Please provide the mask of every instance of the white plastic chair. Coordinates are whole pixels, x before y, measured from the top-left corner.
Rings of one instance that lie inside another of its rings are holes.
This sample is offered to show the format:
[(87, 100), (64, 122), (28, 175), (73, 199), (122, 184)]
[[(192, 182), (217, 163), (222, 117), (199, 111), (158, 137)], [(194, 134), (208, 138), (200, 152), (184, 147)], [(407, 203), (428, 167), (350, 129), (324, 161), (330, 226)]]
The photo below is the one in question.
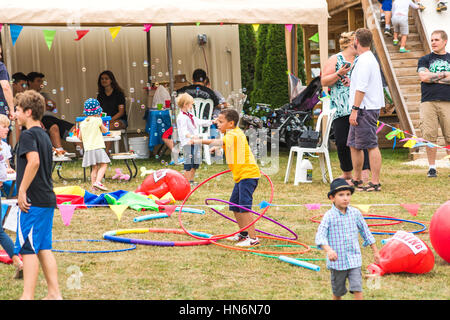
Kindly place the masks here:
[[(284, 183), (288, 182), (292, 164), (294, 153), (297, 153), (297, 159), (294, 178), (294, 185), (298, 185), (300, 178), (300, 167), (304, 153), (319, 153), (319, 159), (323, 182), (327, 184), (326, 174), (328, 170), (329, 182), (333, 181), (331, 166), (328, 148), (328, 143), (331, 127), (336, 109), (331, 110), (324, 105), (324, 110), (329, 110), (321, 113), (318, 118), (315, 130), (322, 133), (320, 143), (316, 148), (291, 147), (286, 171)], [(329, 103), (329, 99), (325, 99), (323, 103)], [(326, 121), (326, 125), (323, 129), (323, 121)], [(325, 164), (326, 163), (327, 170), (326, 171)]]
[[(205, 120), (212, 120), (212, 115), (214, 107), (213, 99), (194, 98), (194, 114), (197, 118)], [(207, 140), (210, 136), (210, 130), (211, 132), (210, 126), (206, 127), (199, 126), (198, 131), (198, 135)], [(203, 158), (205, 162), (209, 165), (211, 165), (211, 158), (209, 145), (203, 145)]]

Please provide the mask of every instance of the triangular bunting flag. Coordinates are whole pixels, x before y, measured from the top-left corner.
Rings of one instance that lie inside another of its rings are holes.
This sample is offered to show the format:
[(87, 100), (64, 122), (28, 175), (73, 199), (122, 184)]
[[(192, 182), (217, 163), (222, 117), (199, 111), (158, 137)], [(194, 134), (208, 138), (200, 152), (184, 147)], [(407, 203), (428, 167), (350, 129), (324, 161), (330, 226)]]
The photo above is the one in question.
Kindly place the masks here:
[(125, 204), (122, 204), (118, 205), (110, 205), (111, 210), (116, 214), (119, 221), (120, 221), (123, 213), (128, 207), (129, 206)]
[(152, 24), (144, 24), (144, 28), (143, 31), (148, 32), (149, 32), (150, 28), (151, 30)]
[(420, 204), (401, 204), (401, 206), (407, 210), (413, 216), (417, 216), (418, 211), (420, 206)]
[(4, 24), (0, 24), (0, 32), (1, 32), (3, 25)]
[(292, 30), (293, 24), (286, 24), (285, 27), (288, 31), (289, 32), (293, 31)]
[(78, 38), (73, 40), (78, 41), (82, 39), (89, 31), (90, 30), (76, 30), (76, 31)]
[(160, 206), (159, 207), (159, 211), (163, 213), (165, 213), (170, 217), (175, 211), (178, 206), (176, 205), (162, 205)]
[(43, 30), (44, 38), (49, 50), (51, 50), (52, 45), (56, 32), (56, 30)]
[(224, 210), (223, 209), (227, 206), (223, 205), (209, 205), (209, 207), (214, 209), (218, 211)]
[(260, 209), (263, 209), (269, 206), (270, 206), (272, 205), (268, 202), (263, 200), (260, 204), (259, 202), (259, 205)]
[(309, 38), (309, 40), (314, 42), (319, 43), (319, 34), (317, 33), (315, 34)]
[(196, 22), (196, 26), (199, 26), (200, 24), (200, 22)]
[(377, 128), (376, 133), (377, 134), (380, 132), (385, 125), (384, 123), (380, 123), (382, 124)]
[(76, 207), (76, 205), (66, 204), (59, 204), (58, 206), (61, 216), (63, 222), (65, 226), (69, 226), (74, 212)]
[(403, 146), (403, 147), (408, 148), (413, 148), (417, 143), (417, 141), (413, 139), (409, 139)]
[(364, 213), (368, 213), (371, 206), (370, 204), (368, 205), (358, 204), (353, 206), (359, 209)]
[(114, 41), (114, 40), (118, 34), (121, 28), (122, 27), (113, 27), (109, 28), (110, 33), (112, 37), (112, 41)]
[(309, 210), (316, 210), (320, 209), (321, 205), (320, 203), (315, 203), (311, 204), (305, 204), (306, 208)]
[(257, 32), (259, 28), (259, 24), (252, 24), (252, 25), (254, 32)]
[(387, 140), (391, 140), (395, 138), (401, 131), (401, 130), (394, 128), (393, 128), (391, 132), (390, 132), (385, 136)]
[(23, 26), (12, 24), (10, 26), (10, 32), (13, 46), (14, 46), (23, 28)]

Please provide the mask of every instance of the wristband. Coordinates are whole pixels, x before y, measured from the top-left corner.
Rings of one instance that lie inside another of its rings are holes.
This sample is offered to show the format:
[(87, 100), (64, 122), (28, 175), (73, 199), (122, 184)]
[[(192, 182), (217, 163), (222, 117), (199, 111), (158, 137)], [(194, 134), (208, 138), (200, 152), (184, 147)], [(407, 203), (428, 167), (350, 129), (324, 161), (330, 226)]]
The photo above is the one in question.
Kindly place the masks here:
[(352, 110), (359, 110), (360, 108), (360, 107), (353, 105), (352, 108)]

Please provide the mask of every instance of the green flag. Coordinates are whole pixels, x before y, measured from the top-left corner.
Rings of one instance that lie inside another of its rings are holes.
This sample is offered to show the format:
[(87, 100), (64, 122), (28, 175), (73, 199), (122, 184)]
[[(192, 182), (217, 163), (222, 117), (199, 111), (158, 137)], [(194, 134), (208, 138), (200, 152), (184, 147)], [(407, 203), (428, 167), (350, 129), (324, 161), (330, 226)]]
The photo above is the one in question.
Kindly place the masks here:
[(317, 33), (315, 34), (311, 37), (310, 36), (309, 40), (314, 42), (319, 43), (319, 34)]
[(43, 30), (45, 42), (46, 42), (49, 49), (50, 51), (52, 46), (52, 45), (56, 32), (56, 30)]

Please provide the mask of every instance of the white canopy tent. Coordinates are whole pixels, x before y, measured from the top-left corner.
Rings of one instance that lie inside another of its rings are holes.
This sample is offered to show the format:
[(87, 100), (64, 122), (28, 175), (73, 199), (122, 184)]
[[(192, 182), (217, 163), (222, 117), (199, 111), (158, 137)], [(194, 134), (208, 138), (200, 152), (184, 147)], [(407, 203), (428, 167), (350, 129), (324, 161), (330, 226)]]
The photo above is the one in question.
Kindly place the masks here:
[[(328, 58), (328, 6), (326, 0), (226, 0), (173, 0), (164, 2), (155, 0), (131, 0), (125, 1), (93, 0), (66, 1), (2, 0), (0, 15), (0, 23), (9, 24), (82, 27), (87, 26), (133, 26), (146, 24), (159, 25), (166, 25), (167, 31), (167, 51), (169, 68), (170, 88), (173, 92), (173, 79), (171, 33), (171, 26), (176, 25), (197, 24), (271, 24), (318, 25), (320, 60), (322, 67)], [(296, 70), (295, 50), (294, 37), (286, 37), (286, 47), (293, 52), (287, 51), (288, 59), (288, 69)]]
[(2, 0), (0, 15), (0, 23), (30, 25), (86, 26), (105, 25), (141, 25), (147, 23), (165, 25), (169, 23), (173, 25), (202, 23), (203, 24), (283, 24), (318, 25), (321, 61), (322, 65), (328, 57), (328, 36), (327, 32), (328, 18), (327, 0), (233, 0), (192, 0), (188, 1), (180, 0), (163, 1), (155, 0), (134, 0), (122, 1), (100, 0), (94, 1), (90, 0), (68, 1)]

